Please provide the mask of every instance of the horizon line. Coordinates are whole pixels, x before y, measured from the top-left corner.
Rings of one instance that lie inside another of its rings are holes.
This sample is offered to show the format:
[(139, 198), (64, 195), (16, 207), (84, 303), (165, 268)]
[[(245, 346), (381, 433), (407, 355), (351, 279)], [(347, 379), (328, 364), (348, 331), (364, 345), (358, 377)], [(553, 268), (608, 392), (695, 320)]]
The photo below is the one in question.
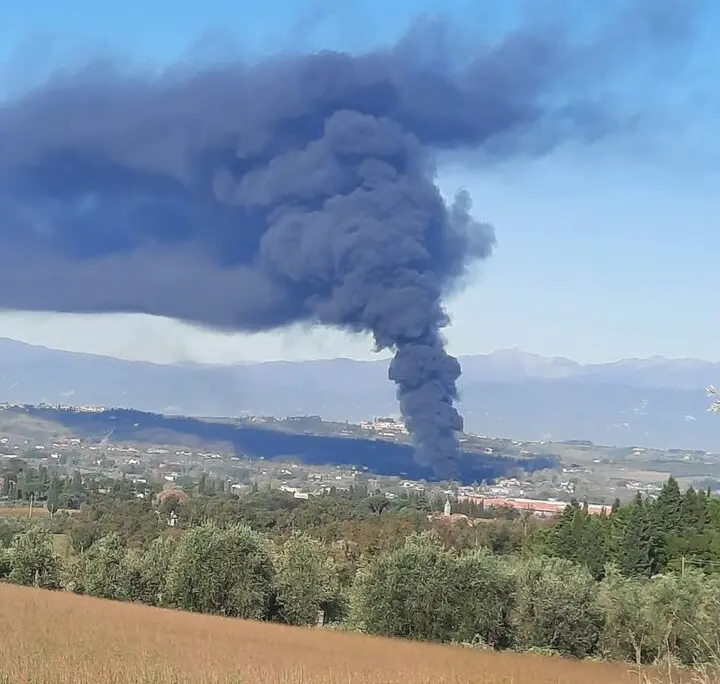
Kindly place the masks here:
[[(226, 363), (220, 362), (215, 363), (203, 361), (177, 361), (163, 362), (117, 356), (108, 354), (78, 351), (29, 342), (9, 337), (0, 337), (0, 342), (8, 342), (30, 348), (79, 356), (96, 357), (130, 363), (139, 363), (157, 366), (183, 366), (226, 367), (271, 364), (298, 364), (319, 363), (331, 361), (341, 361), (374, 364), (389, 360), (385, 357), (374, 359), (363, 359), (346, 356), (333, 356), (293, 359), (279, 358), (260, 360), (234, 361)], [(559, 355), (545, 355), (525, 350), (517, 346), (494, 349), (489, 352), (464, 353), (456, 355), (459, 360), (510, 354), (549, 361), (570, 363), (581, 367), (610, 366), (625, 362), (689, 362), (713, 365), (720, 365), (720, 363), (697, 357), (671, 357), (658, 354), (647, 356), (629, 356), (601, 362), (580, 362), (570, 357)]]

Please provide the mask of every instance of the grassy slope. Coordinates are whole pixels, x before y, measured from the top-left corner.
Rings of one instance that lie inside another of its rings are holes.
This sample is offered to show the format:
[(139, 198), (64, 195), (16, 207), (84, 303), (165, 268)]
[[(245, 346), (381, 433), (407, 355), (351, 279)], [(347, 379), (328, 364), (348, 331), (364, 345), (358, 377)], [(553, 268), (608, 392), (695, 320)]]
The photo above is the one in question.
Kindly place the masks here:
[(28, 415), (11, 410), (2, 410), (0, 414), (0, 431), (3, 437), (9, 437), (16, 441), (26, 439), (44, 443), (56, 436), (70, 435), (71, 431), (67, 428), (54, 421)]
[(191, 614), (0, 584), (0, 683), (55, 684), (96, 684), (100, 682), (162, 684), (213, 684), (242, 682), (284, 684), (380, 684), (388, 682), (407, 684), (497, 684), (504, 683), (525, 684), (619, 684), (639, 681), (625, 666), (576, 662), (510, 654), (480, 653), (464, 649), (373, 638), (324, 630), (295, 628)]

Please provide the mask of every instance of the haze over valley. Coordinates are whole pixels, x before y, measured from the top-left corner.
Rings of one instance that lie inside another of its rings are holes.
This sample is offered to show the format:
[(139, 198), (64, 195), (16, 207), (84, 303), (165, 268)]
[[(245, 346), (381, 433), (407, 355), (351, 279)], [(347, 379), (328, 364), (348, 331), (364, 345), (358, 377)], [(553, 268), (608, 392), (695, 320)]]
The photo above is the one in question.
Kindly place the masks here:
[[(720, 451), (717, 417), (709, 413), (704, 388), (720, 375), (720, 365), (693, 359), (626, 359), (615, 363), (584, 365), (562, 358), (545, 358), (513, 349), (460, 358), (464, 371), (459, 383), (461, 394), (460, 405), (468, 432), (530, 440), (587, 439), (599, 444), (638, 445), (664, 449), (671, 447)], [(221, 366), (194, 364), (163, 365), (55, 350), (0, 338), (0, 391), (7, 402), (111, 406), (174, 414), (230, 417), (244, 415), (318, 415), (327, 420), (356, 422), (398, 413), (393, 386), (387, 382), (388, 361), (367, 362), (344, 359), (313, 361), (252, 363)]]

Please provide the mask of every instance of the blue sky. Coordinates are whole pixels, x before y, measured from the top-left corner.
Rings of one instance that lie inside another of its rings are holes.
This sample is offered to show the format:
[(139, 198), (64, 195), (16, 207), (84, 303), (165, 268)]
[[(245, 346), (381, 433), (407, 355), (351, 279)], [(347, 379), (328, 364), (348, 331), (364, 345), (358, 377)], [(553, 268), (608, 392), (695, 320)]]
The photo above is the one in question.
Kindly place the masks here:
[[(465, 291), (448, 303), (454, 324), (447, 332), (451, 352), (467, 354), (514, 346), (545, 355), (567, 356), (588, 363), (630, 356), (690, 356), (720, 361), (720, 319), (716, 312), (717, 255), (720, 249), (720, 159), (718, 147), (717, 88), (708, 78), (714, 50), (699, 40), (694, 46), (692, 78), (657, 70), (651, 80), (628, 79), (627, 87), (634, 97), (665, 103), (662, 116), (648, 128), (587, 146), (570, 144), (541, 159), (521, 160), (489, 168), (468, 159), (446, 159), (440, 168), (439, 186), (448, 193), (463, 185), (472, 193), (476, 217), (494, 224), (498, 238), (497, 252), (480, 269)], [(5, 0), (0, 9), (0, 90), (7, 95), (63, 65), (103, 52), (158, 65), (184, 59), (211, 59), (237, 53), (249, 58), (278, 49), (326, 47), (355, 50), (376, 42), (391, 41), (405, 29), (415, 14), (445, 9), (464, 24), (498, 34), (513, 24), (519, 4), (490, 2), (395, 0), (391, 2), (346, 3), (286, 1), (191, 0), (116, 1)], [(257, 336), (219, 335), (177, 323), (134, 316), (102, 317), (9, 313), (0, 315), (0, 335), (56, 347), (162, 361), (189, 360), (222, 362), (247, 359), (337, 356), (370, 357), (371, 342), (330, 331), (295, 330)], [(560, 7), (561, 2), (538, 0), (533, 9)], [(590, 1), (578, 2), (565, 7), (590, 7)]]

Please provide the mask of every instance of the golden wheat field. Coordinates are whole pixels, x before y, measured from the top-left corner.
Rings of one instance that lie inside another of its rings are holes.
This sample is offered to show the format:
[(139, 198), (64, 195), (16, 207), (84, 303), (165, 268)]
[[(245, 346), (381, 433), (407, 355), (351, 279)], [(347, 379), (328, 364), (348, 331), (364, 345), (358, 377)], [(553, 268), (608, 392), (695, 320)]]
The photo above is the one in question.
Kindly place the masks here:
[(621, 665), (576, 662), (533, 656), (477, 652), (465, 649), (366, 637), (329, 630), (256, 623), (113, 602), (64, 593), (0, 584), (0, 683), (5, 684), (205, 684), (214, 683), (351, 684), (414, 683), (461, 684), (609, 684), (638, 682), (638, 676)]
[[(0, 507), (0, 517), (22, 517), (26, 518), (31, 516), (31, 512), (29, 506), (19, 506), (15, 507)], [(49, 511), (43, 507), (37, 506), (32, 509), (32, 518), (41, 517), (45, 517), (49, 516)]]

